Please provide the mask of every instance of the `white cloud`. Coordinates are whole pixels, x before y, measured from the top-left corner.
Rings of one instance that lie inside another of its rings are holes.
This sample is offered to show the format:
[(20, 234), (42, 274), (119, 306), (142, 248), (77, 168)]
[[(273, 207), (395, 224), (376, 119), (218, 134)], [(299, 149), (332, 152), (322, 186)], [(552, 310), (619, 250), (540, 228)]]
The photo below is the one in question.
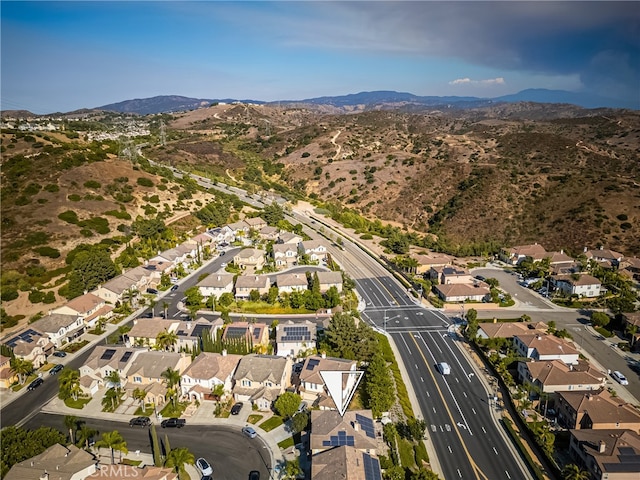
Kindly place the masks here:
[(505, 85), (506, 83), (503, 77), (497, 77), (492, 79), (474, 80), (466, 77), (464, 78), (456, 79), (449, 82), (450, 85), (459, 85), (463, 84), (468, 85), (478, 85), (482, 86), (501, 85)]

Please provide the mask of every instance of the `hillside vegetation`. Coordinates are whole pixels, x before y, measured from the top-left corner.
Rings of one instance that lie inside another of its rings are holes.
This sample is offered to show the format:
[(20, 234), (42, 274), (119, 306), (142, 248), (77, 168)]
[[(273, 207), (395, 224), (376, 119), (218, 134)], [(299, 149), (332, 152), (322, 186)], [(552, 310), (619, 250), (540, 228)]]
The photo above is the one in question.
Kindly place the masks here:
[[(460, 253), (468, 244), (511, 245), (537, 241), (549, 249), (563, 249), (576, 253), (586, 246), (604, 245), (629, 255), (640, 255), (640, 114), (622, 110), (591, 111), (565, 105), (515, 104), (468, 110), (418, 111), (352, 109), (323, 106), (278, 107), (249, 105), (217, 105), (179, 114), (135, 117), (83, 111), (80, 120), (63, 119), (55, 132), (25, 132), (14, 127), (2, 129), (2, 301), (12, 315), (28, 304), (27, 297), (41, 305), (61, 303), (70, 276), (72, 255), (87, 244), (101, 244), (120, 268), (128, 268), (205, 226), (194, 213), (212, 203), (220, 214), (206, 223), (209, 227), (239, 218), (244, 205), (235, 198), (203, 190), (194, 182), (174, 175), (173, 167), (241, 186), (255, 193), (274, 191), (293, 201), (306, 198), (335, 213), (349, 211), (432, 239), (442, 249)], [(150, 244), (131, 253), (126, 246), (140, 230), (157, 221), (171, 225), (161, 244)], [(132, 122), (145, 127), (139, 136), (91, 136), (130, 129)]]

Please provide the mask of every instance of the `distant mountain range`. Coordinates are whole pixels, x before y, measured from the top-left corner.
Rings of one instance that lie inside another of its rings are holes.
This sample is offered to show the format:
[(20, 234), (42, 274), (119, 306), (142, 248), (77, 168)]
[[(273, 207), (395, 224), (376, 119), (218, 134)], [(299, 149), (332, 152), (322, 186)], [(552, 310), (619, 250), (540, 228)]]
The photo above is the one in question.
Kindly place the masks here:
[(278, 102), (269, 102), (247, 99), (242, 100), (229, 98), (221, 99), (211, 99), (193, 98), (174, 95), (158, 96), (149, 98), (128, 100), (98, 107), (96, 109), (123, 113), (148, 114), (166, 113), (196, 109), (217, 103), (227, 103), (240, 102), (245, 103), (293, 105), (297, 104), (320, 105), (328, 105), (340, 108), (359, 106), (375, 108), (409, 105), (436, 108), (455, 108), (464, 109), (506, 103), (528, 102), (575, 105), (585, 108), (615, 108), (640, 109), (640, 105), (613, 99), (582, 93), (578, 93), (559, 90), (537, 89), (528, 89), (514, 94), (491, 98), (444, 96), (418, 96), (407, 92), (383, 91), (364, 92), (339, 96), (328, 96), (297, 100), (282, 100)]

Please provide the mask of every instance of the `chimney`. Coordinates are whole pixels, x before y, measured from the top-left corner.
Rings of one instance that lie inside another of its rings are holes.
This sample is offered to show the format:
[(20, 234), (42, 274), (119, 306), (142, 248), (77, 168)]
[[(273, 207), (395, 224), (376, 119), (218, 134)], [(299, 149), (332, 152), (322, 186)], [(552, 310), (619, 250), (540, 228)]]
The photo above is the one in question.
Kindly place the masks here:
[(562, 248), (560, 251), (560, 254), (563, 254), (564, 253)]
[(353, 423), (353, 427), (356, 432), (360, 430), (359, 422), (355, 421)]
[(49, 474), (45, 471), (40, 475), (39, 480), (49, 480)]
[(598, 446), (598, 452), (600, 453), (604, 453), (606, 449), (606, 444), (604, 441), (600, 440)]
[(589, 249), (585, 246), (583, 250), (583, 251), (585, 254), (588, 250)]
[(227, 350), (225, 349), (223, 349), (221, 353), (222, 356), (225, 357), (227, 356)]
[(326, 359), (326, 353), (324, 352), (321, 353), (321, 358), (324, 359)]
[(191, 322), (187, 322), (186, 326), (188, 331), (189, 330), (190, 330), (192, 325)]

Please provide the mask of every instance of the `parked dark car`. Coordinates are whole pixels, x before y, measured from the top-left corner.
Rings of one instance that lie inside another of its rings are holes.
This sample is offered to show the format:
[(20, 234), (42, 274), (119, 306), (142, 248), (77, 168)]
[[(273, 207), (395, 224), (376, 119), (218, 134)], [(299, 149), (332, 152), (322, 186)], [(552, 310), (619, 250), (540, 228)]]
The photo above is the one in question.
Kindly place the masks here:
[(260, 472), (255, 470), (254, 470), (249, 473), (249, 479), (247, 480), (260, 480)]
[(55, 351), (53, 354), (53, 356), (63, 358), (67, 356), (67, 353), (63, 351)]
[(44, 381), (42, 378), (37, 378), (34, 380), (28, 385), (27, 390), (30, 391), (34, 390), (45, 382)]
[(57, 364), (49, 370), (49, 374), (52, 375), (54, 375), (61, 371), (64, 367), (64, 366), (60, 364)]
[(233, 415), (238, 415), (241, 410), (243, 406), (243, 404), (242, 402), (238, 402), (232, 406), (230, 413)]
[(156, 295), (157, 294), (159, 293), (157, 289), (149, 288), (147, 288), (146, 291), (147, 293)]
[(130, 427), (137, 426), (144, 427), (148, 427), (151, 423), (151, 421), (149, 417), (143, 416), (139, 416), (141, 417), (137, 417), (130, 420), (129, 425)]
[(164, 428), (181, 428), (185, 426), (186, 425), (186, 421), (185, 419), (173, 418), (168, 418), (170, 419), (163, 420), (161, 423), (161, 427)]
[(175, 284), (171, 287), (171, 291), (175, 291), (178, 290), (179, 286), (180, 285)]

